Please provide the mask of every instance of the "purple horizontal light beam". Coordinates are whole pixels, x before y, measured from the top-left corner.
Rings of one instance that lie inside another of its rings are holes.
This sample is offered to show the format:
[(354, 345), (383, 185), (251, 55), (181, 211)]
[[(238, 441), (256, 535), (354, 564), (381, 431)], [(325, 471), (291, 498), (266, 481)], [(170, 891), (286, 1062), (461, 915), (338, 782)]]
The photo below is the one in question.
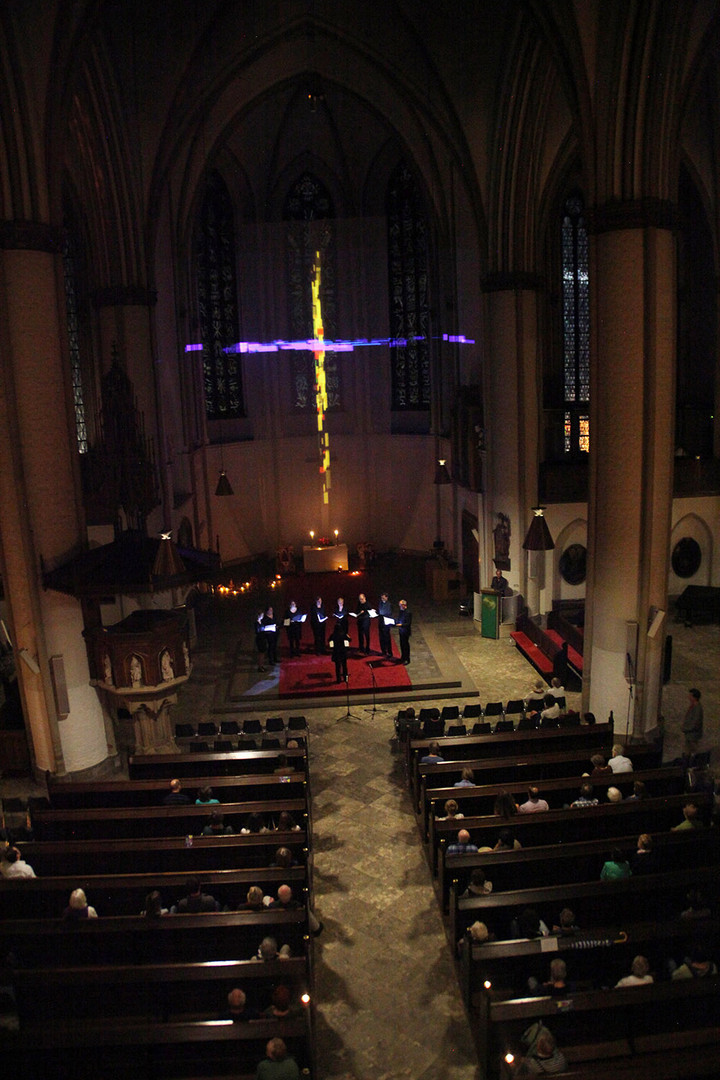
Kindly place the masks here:
[[(394, 348), (405, 348), (409, 341), (422, 340), (425, 335), (418, 335), (408, 338), (386, 338), (370, 339), (364, 338), (344, 340), (306, 339), (293, 341), (277, 340), (270, 342), (239, 342), (227, 347), (223, 351), (227, 353), (268, 353), (281, 351), (350, 352), (357, 348), (375, 346), (382, 346)], [(443, 334), (441, 339), (450, 343), (465, 344), (475, 344), (474, 339), (467, 338), (463, 335), (453, 335)], [(203, 351), (203, 344), (186, 344), (185, 352)]]

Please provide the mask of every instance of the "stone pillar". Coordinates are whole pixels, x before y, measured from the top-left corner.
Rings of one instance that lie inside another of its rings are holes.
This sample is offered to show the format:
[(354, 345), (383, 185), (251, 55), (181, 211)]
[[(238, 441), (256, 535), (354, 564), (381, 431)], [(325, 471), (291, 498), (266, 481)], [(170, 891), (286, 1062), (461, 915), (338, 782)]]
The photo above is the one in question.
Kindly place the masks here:
[[(0, 467), (1, 521), (4, 581), (13, 629), (17, 671), (37, 769), (56, 772), (81, 770), (105, 760), (108, 750), (101, 708), (90, 685), (80, 602), (42, 587), (42, 568), (51, 569), (75, 552), (83, 537), (71, 395), (62, 346), (60, 269), (57, 238), (47, 226), (30, 223), (5, 223), (0, 230), (0, 313), (3, 380)], [(54, 669), (63, 672), (70, 712), (58, 715), (49, 662), (51, 657), (59, 657)], [(39, 672), (19, 657), (24, 648)]]
[(500, 512), (510, 518), (510, 571), (505, 574), (514, 590), (519, 590), (531, 606), (531, 613), (536, 613), (540, 586), (530, 578), (528, 561), (522, 546), (538, 496), (539, 396), (537, 325), (537, 297), (538, 281), (528, 275), (497, 275), (485, 281), (488, 335), (487, 348), (490, 361), (486, 366), (486, 421), (489, 434), (488, 443), (487, 496), (485, 507), (488, 564), (481, 569), (481, 587), (488, 587), (494, 568), (492, 561), (494, 550), (492, 531)]
[[(591, 220), (591, 273), (592, 341), (590, 433), (590, 487), (585, 672), (583, 706), (604, 722), (613, 709), (618, 733), (642, 734), (656, 727), (661, 684), (664, 626), (652, 638), (647, 635), (655, 610), (667, 610), (667, 584), (672, 500), (676, 325), (676, 249), (670, 206), (644, 203), (600, 209)], [(637, 626), (638, 650), (627, 680), (628, 627)]]

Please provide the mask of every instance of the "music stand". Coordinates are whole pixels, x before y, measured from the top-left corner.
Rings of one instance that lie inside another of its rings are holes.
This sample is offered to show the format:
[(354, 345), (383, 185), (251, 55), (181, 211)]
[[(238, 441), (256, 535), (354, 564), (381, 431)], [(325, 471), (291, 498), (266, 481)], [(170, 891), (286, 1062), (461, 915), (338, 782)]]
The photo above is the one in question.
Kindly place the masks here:
[(369, 668), (371, 674), (372, 690), (372, 701), (371, 718), (374, 717), (377, 711), (376, 700), (376, 687), (375, 668), (383, 665), (383, 660), (377, 660), (375, 661), (368, 661), (367, 667)]
[(349, 679), (349, 675), (345, 674), (345, 678), (347, 702), (347, 709), (345, 715), (340, 717), (336, 718), (336, 723), (342, 720), (348, 720), (353, 719), (359, 721), (363, 719), (357, 715), (352, 713), (350, 709), (350, 698)]

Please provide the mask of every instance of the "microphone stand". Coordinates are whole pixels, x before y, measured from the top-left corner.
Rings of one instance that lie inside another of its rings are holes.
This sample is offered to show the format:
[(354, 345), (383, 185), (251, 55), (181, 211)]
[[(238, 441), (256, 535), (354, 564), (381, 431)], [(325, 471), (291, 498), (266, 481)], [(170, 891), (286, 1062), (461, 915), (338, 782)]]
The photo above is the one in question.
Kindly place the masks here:
[(625, 740), (626, 746), (629, 736), (629, 725), (633, 699), (634, 675), (632, 659), (629, 653), (626, 653), (626, 660), (628, 671), (627, 677), (629, 693), (626, 721)]
[(351, 712), (350, 707), (350, 695), (349, 676), (347, 673), (345, 676), (346, 691), (347, 709), (345, 715), (336, 719), (336, 723), (342, 720), (355, 720), (360, 721), (362, 718)]

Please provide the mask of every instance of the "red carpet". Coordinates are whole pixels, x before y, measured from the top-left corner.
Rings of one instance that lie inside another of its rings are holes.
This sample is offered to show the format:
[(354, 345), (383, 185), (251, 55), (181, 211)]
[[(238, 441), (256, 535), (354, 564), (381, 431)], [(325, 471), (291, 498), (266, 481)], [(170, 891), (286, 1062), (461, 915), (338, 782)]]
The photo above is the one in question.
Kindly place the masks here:
[[(371, 621), (371, 654), (366, 656), (357, 652), (357, 628), (351, 619), (350, 634), (351, 647), (348, 652), (348, 665), (349, 687), (351, 692), (373, 690), (373, 674), (377, 691), (392, 689), (405, 689), (412, 686), (408, 668), (397, 662), (398, 651), (397, 642), (393, 639), (394, 659), (380, 656), (376, 620)], [(305, 629), (303, 637), (302, 656), (291, 658), (287, 656), (287, 649), (281, 648), (281, 665), (279, 691), (281, 696), (289, 695), (346, 694), (345, 683), (337, 684), (335, 680), (335, 667), (330, 654), (319, 656), (315, 655), (311, 641), (306, 640), (310, 632)]]

